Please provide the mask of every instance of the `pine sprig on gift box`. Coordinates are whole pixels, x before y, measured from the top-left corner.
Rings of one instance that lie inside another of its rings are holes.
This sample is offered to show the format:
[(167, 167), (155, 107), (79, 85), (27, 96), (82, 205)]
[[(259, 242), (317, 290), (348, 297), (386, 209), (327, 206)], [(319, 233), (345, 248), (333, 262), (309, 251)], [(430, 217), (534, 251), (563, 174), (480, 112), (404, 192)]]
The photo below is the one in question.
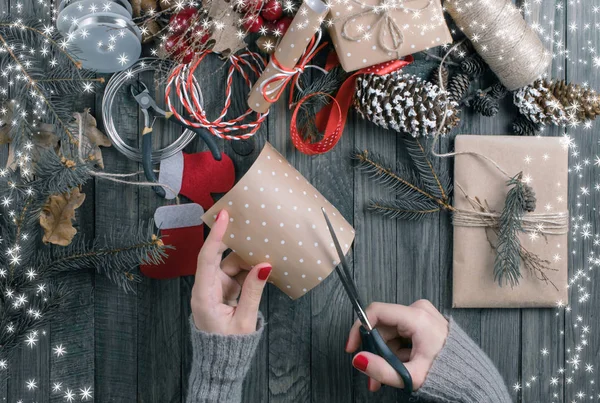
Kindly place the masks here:
[(436, 171), (427, 156), (427, 152), (420, 140), (411, 138), (405, 135), (403, 139), (410, 158), (410, 163), (399, 163), (397, 167), (393, 168), (391, 163), (375, 153), (357, 150), (351, 155), (358, 169), (366, 173), (372, 180), (387, 187), (397, 195), (395, 200), (371, 200), (368, 207), (371, 210), (391, 218), (411, 220), (418, 220), (444, 210), (450, 211), (454, 209), (450, 203), (449, 195), (451, 188), (449, 175), (445, 172), (440, 173)]
[(517, 286), (522, 275), (520, 269), (521, 265), (521, 243), (518, 235), (523, 232), (522, 219), (526, 212), (531, 212), (535, 210), (535, 196), (532, 190), (527, 184), (523, 182), (523, 173), (521, 172), (507, 181), (507, 186), (513, 186), (507, 193), (504, 207), (500, 215), (497, 235), (495, 264), (494, 265), (494, 277), (500, 286), (508, 283), (512, 287)]

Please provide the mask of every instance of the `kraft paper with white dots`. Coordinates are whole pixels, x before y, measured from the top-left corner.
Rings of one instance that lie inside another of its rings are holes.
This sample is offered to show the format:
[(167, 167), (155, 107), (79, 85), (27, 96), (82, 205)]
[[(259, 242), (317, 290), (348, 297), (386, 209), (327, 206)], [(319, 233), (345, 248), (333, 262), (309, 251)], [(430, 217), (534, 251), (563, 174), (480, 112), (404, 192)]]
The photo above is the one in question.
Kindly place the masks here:
[(300, 297), (316, 286), (332, 272), (339, 261), (332, 239), (320, 208), (324, 207), (334, 227), (344, 253), (348, 252), (354, 239), (355, 231), (334, 206), (329, 202), (270, 144), (266, 144), (259, 157), (242, 179), (203, 216), (204, 222), (211, 228), (219, 211), (224, 209), (229, 213), (230, 221), (223, 242), (250, 265), (267, 262), (274, 268), (268, 280), (293, 299)]

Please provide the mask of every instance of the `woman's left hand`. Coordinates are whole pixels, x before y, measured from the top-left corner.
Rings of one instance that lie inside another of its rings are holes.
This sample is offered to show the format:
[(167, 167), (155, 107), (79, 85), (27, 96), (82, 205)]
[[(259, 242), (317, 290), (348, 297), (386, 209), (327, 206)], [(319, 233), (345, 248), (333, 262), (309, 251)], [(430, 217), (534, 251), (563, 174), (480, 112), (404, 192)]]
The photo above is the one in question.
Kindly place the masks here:
[(194, 285), (192, 291), (191, 305), (194, 322), (197, 328), (202, 331), (226, 335), (239, 334), (248, 334), (256, 331), (259, 306), (263, 290), (272, 268), (268, 263), (262, 263), (252, 267), (248, 265), (236, 254), (232, 253), (222, 260), (222, 254), (228, 248), (223, 244), (222, 239), (227, 229), (229, 218), (227, 211), (221, 210), (199, 254)]

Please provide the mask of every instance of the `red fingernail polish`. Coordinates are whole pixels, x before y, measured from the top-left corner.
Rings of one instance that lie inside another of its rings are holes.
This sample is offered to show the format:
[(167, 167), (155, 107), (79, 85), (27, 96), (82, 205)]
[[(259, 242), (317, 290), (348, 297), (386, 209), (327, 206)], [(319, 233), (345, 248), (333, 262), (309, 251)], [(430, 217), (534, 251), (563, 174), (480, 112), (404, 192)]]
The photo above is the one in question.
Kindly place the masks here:
[(368, 364), (368, 359), (364, 356), (359, 354), (354, 358), (353, 362), (353, 366), (359, 370), (363, 372), (365, 372), (367, 368)]
[(272, 269), (272, 267), (268, 266), (266, 267), (264, 267), (259, 270), (258, 275), (257, 275), (260, 280), (266, 280), (268, 277)]
[(222, 210), (218, 212), (220, 213), (218, 213), (216, 218), (215, 221), (218, 221), (220, 216), (221, 216), (222, 212), (222, 211)]

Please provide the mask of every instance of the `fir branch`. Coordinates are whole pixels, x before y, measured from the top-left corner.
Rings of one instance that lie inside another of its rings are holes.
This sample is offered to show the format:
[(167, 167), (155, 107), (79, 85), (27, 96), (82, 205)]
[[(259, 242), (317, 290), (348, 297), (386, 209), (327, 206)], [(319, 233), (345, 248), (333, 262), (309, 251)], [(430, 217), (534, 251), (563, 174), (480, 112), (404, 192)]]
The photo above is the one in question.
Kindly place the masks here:
[(91, 178), (90, 171), (93, 167), (88, 163), (84, 163), (76, 162), (60, 156), (50, 150), (46, 150), (42, 152), (36, 167), (36, 179), (34, 183), (36, 191), (43, 193), (45, 200), (49, 195), (68, 192), (71, 189), (82, 185)]
[(331, 98), (337, 91), (348, 75), (340, 66), (336, 66), (326, 74), (322, 74), (318, 78), (307, 83), (302, 83), (302, 90), (295, 92), (292, 107), (306, 96), (311, 94), (315, 94), (304, 101), (300, 106), (298, 115), (297, 124), (304, 139), (308, 139), (312, 142), (316, 141), (319, 136), (318, 129), (315, 122), (316, 115), (320, 110), (331, 102)]
[(137, 229), (120, 231), (112, 230), (110, 234), (103, 238), (87, 243), (82, 236), (66, 247), (48, 246), (38, 256), (36, 267), (40, 273), (55, 274), (65, 273), (87, 267), (93, 267), (98, 273), (103, 274), (126, 291), (132, 291), (134, 283), (139, 282), (140, 278), (136, 271), (139, 264), (157, 264), (162, 263), (165, 257), (167, 248), (159, 237), (153, 233), (153, 222), (145, 225), (141, 223)]
[(519, 280), (522, 276), (520, 269), (521, 261), (521, 246), (518, 234), (523, 231), (522, 224), (522, 219), (525, 212), (525, 187), (522, 181), (522, 172), (507, 181), (507, 186), (512, 186), (506, 197), (505, 204), (500, 216), (494, 268), (494, 277), (500, 286), (504, 284), (510, 284), (512, 288), (519, 283)]
[(424, 206), (417, 203), (413, 203), (406, 200), (394, 200), (390, 201), (378, 200), (372, 200), (369, 205), (369, 210), (376, 212), (383, 215), (394, 219), (417, 220), (421, 219), (430, 214), (437, 213), (441, 210), (432, 203), (430, 209), (425, 209)]
[(25, 340), (28, 335), (46, 326), (53, 320), (61, 316), (60, 307), (70, 294), (70, 292), (64, 284), (50, 285), (48, 289), (43, 293), (44, 298), (37, 298), (29, 304), (27, 310), (31, 312), (39, 312), (39, 319), (29, 313), (24, 312), (24, 309), (20, 307), (8, 306), (6, 303), (1, 305), (0, 322), (0, 346), (2, 346), (2, 356), (6, 357)]
[(437, 206), (441, 209), (451, 211), (455, 209), (445, 200), (431, 193), (426, 189), (417, 172), (411, 167), (403, 165), (397, 170), (393, 169), (379, 156), (366, 150), (361, 152), (357, 150), (351, 156), (353, 160), (357, 161), (357, 168), (367, 173), (375, 181), (389, 187), (397, 193), (401, 198), (413, 203), (412, 209), (426, 211), (432, 209), (431, 205)]
[(418, 173), (419, 177), (427, 191), (445, 202), (449, 202), (449, 192), (451, 192), (451, 182), (448, 175), (444, 172), (438, 175), (428, 157), (428, 153), (421, 143), (421, 140), (404, 134), (403, 138), (406, 149)]

